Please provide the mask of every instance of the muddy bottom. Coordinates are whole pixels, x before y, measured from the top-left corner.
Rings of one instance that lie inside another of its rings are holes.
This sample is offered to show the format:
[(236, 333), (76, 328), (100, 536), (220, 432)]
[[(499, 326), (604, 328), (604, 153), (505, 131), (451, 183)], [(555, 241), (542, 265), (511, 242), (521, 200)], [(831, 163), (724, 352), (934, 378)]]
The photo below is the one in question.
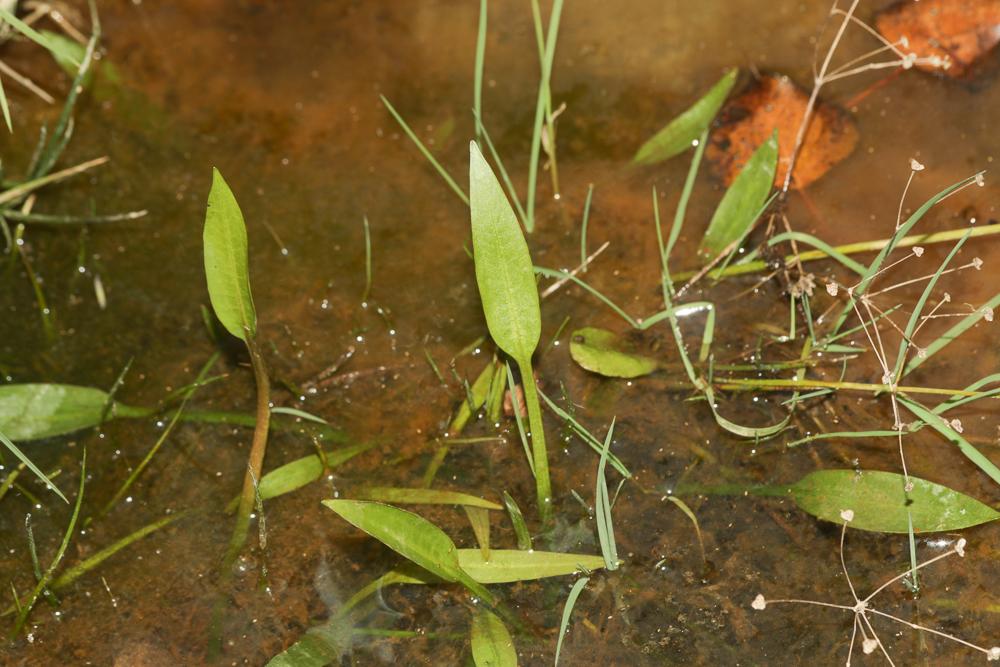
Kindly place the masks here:
[[(419, 487), (470, 385), (493, 357), (475, 280), (467, 209), (414, 147), (379, 100), (384, 94), (463, 188), (466, 183), (478, 2), (100, 2), (104, 49), (96, 77), (78, 104), (73, 137), (60, 167), (107, 154), (109, 165), (41, 191), (34, 210), (55, 213), (149, 210), (141, 220), (96, 225), (28, 225), (23, 246), (47, 298), (54, 335), (47, 335), (24, 264), (3, 256), (0, 368), (7, 382), (56, 382), (108, 388), (130, 362), (118, 399), (148, 407), (192, 381), (216, 350), (222, 353), (187, 408), (253, 413), (255, 388), (246, 352), (231, 338), (216, 342), (206, 328), (202, 229), (212, 166), (224, 173), (247, 219), (252, 287), (274, 403), (328, 419), (335, 436), (320, 442), (304, 427), (272, 431), (264, 471), (317, 452), (368, 443), (372, 448), (294, 492), (266, 502), (231, 578), (219, 578), (234, 519), (223, 509), (241, 490), (252, 428), (181, 420), (126, 495), (102, 512), (169, 424), (169, 416), (113, 420), (96, 429), (23, 445), (26, 452), (74, 502), (86, 451), (85, 498), (62, 567), (77, 565), (125, 536), (167, 516), (184, 516), (130, 545), (35, 606), (23, 630), (0, 650), (8, 665), (262, 665), (340, 610), (353, 593), (400, 563), (399, 557), (319, 504), (324, 498), (354, 498), (366, 485)], [(840, 526), (813, 518), (786, 499), (691, 493), (682, 496), (698, 527), (667, 496), (678, 489), (791, 483), (819, 468), (901, 471), (897, 441), (883, 438), (823, 440), (789, 449), (787, 443), (818, 432), (892, 429), (892, 404), (867, 392), (839, 392), (803, 403), (778, 437), (755, 441), (724, 431), (683, 373), (668, 323), (638, 332), (588, 292), (571, 283), (542, 300), (542, 340), (535, 361), (540, 388), (601, 440), (615, 418), (613, 451), (634, 475), (616, 496), (613, 514), (621, 569), (594, 572), (575, 606), (560, 665), (691, 665), (843, 664), (852, 635), (852, 613), (826, 607), (750, 606), (756, 595), (855, 604), (839, 561)], [(815, 39), (830, 8), (825, 4), (750, 1), (603, 3), (587, 0), (565, 6), (553, 69), (552, 101), (567, 105), (557, 124), (558, 198), (549, 168), (539, 171), (536, 231), (528, 239), (535, 265), (569, 269), (580, 262), (580, 222), (589, 185), (594, 185), (586, 251), (610, 244), (581, 277), (637, 319), (663, 310), (651, 188), (668, 224), (690, 163), (684, 156), (647, 169), (628, 165), (637, 147), (735, 65), (744, 88), (758, 72), (781, 72), (808, 87)], [(1000, 94), (988, 65), (958, 82), (913, 70), (886, 79), (877, 71), (831, 85), (823, 97), (852, 113), (861, 137), (855, 152), (783, 208), (793, 228), (837, 245), (892, 235), (912, 157), (928, 166), (908, 188), (904, 214), (943, 188), (991, 165), (1000, 146), (992, 125)], [(554, 525), (539, 523), (534, 485), (513, 419), (475, 415), (442, 462), (432, 486), (498, 501), (506, 490), (523, 509), (537, 549), (600, 554), (593, 513), (598, 457), (549, 411), (544, 415), (554, 490)], [(388, 586), (355, 610), (332, 664), (471, 665), (469, 622), (477, 602), (458, 586)], [(989, 524), (963, 531), (967, 553), (922, 570), (919, 595), (897, 584), (879, 596), (879, 609), (989, 647), (1000, 629), (996, 529)], [(538, 74), (537, 48), (529, 4), (490, 3), (483, 118), (520, 194), (526, 192)], [(760, 273), (696, 285), (682, 299), (716, 303), (715, 364), (795, 360), (807, 333), (800, 318), (790, 341), (788, 282)], [(24, 473), (0, 502), (0, 577), (22, 596), (36, 584), (25, 526), (29, 522), (43, 569), (57, 552), (72, 510)], [(564, 602), (575, 576), (490, 587), (526, 625), (514, 638), (520, 665), (552, 664)], [(999, 489), (954, 446), (927, 427), (906, 437), (908, 471), (995, 505)], [(962, 388), (997, 369), (996, 329), (983, 321), (907, 377), (908, 385)], [(585, 372), (568, 354), (573, 331), (585, 326), (610, 328), (669, 368), (631, 381)], [(859, 595), (910, 566), (908, 537), (850, 530), (843, 553)], [(21, 178), (42, 125), (52, 125), (60, 112), (4, 79), (16, 129), (0, 133), (5, 178)], [(984, 654), (876, 617), (872, 623), (896, 664), (980, 664)], [(998, 292), (996, 242), (969, 239), (954, 263), (983, 259), (983, 267), (941, 277), (953, 304), (983, 304)], [(921, 223), (923, 233), (992, 223), (1000, 190), (988, 180), (940, 203)], [(677, 272), (701, 267), (697, 247), (725, 186), (703, 169), (671, 265)], [(781, 421), (790, 392), (721, 392), (717, 410), (737, 424), (761, 428)], [(39, 47), (19, 41), (0, 46), (0, 56), (62, 99), (70, 83)], [(997, 461), (998, 416), (989, 400), (959, 410), (966, 440)], [(469, 521), (458, 507), (418, 507), (462, 548), (477, 546)], [(821, 284), (857, 282), (841, 265), (825, 260), (808, 265), (816, 280), (813, 316), (837, 305)], [(935, 272), (952, 245), (929, 243), (920, 258), (893, 269), (885, 285)], [(874, 299), (904, 325), (924, 286), (915, 282)], [(880, 384), (883, 374), (870, 351), (850, 362), (846, 381)], [(506, 512), (490, 512), (492, 547), (514, 549), (517, 539)], [(951, 549), (957, 533), (916, 536), (919, 559)], [(858, 55), (876, 47), (862, 31), (849, 31), (838, 53)], [(705, 316), (691, 315), (680, 322), (690, 352), (697, 349)], [(843, 366), (825, 362), (809, 372), (812, 378), (840, 381)], [(372, 283), (366, 295), (365, 216), (371, 225)], [(920, 337), (930, 342), (955, 321), (931, 319)], [(859, 639), (852, 660), (877, 665), (884, 655), (862, 655)], [(857, 11), (867, 22), (884, 3), (865, 3)], [(870, 348), (861, 330), (845, 341)], [(622, 476), (608, 468), (612, 494)]]

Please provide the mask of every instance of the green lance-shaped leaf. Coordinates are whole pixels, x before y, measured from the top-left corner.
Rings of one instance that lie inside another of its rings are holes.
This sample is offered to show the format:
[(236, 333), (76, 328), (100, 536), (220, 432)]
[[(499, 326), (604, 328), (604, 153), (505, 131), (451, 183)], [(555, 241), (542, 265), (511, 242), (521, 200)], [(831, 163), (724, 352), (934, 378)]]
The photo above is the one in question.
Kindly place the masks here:
[(494, 598), (487, 590), (462, 569), (459, 563), (457, 548), (449, 537), (438, 527), (416, 514), (387, 505), (375, 502), (350, 500), (326, 500), (322, 503), (348, 522), (370, 535), (415, 564), (445, 581), (460, 583), (492, 605)]
[(596, 555), (539, 551), (505, 550), (491, 549), (489, 561), (484, 559), (480, 549), (458, 549), (458, 557), (461, 568), (476, 581), (483, 584), (494, 584), (536, 580), (543, 578), (569, 575), (583, 571), (591, 571), (605, 568), (605, 562), (602, 556)]
[(473, 614), (471, 630), (471, 645), (474, 662), (477, 667), (517, 667), (517, 656), (513, 641), (509, 632), (501, 619), (487, 609), (477, 609)]
[(637, 354), (629, 350), (627, 345), (613, 332), (598, 328), (586, 327), (573, 332), (570, 344), (570, 353), (575, 362), (586, 370), (606, 377), (633, 378), (648, 375), (656, 371), (659, 366), (658, 362), (654, 359)]
[(41, 383), (0, 385), (0, 428), (12, 441), (31, 441), (66, 434), (100, 424), (109, 399), (107, 392), (94, 388), (70, 385)]
[(724, 195), (713, 215), (702, 242), (701, 251), (713, 256), (722, 252), (732, 243), (745, 235), (756, 218), (770, 191), (774, 181), (778, 152), (778, 139), (776, 131), (762, 144), (749, 159)]
[(540, 338), (541, 322), (538, 292), (528, 247), (514, 212), (491, 168), (484, 158), (475, 142), (470, 142), (470, 194), (471, 222), (476, 278), (489, 331), (496, 344), (517, 361), (530, 360)]
[(237, 338), (245, 340), (248, 333), (252, 338), (256, 333), (256, 315), (251, 294), (248, 265), (247, 236), (243, 215), (233, 194), (218, 169), (213, 169), (213, 182), (209, 195), (203, 237), (205, 269), (210, 299), (216, 315), (225, 328)]
[(737, 78), (738, 70), (734, 69), (728, 72), (701, 98), (640, 147), (633, 159), (633, 163), (646, 165), (653, 164), (669, 159), (687, 150), (709, 125), (726, 99)]
[(956, 531), (1000, 518), (1000, 513), (977, 500), (954, 490), (925, 480), (910, 476), (913, 488), (909, 493), (905, 492), (906, 477), (896, 473), (873, 471), (866, 471), (859, 474), (852, 470), (822, 470), (807, 475), (788, 490), (800, 508), (818, 518), (839, 523), (843, 521), (840, 515), (844, 509), (855, 512), (849, 527), (868, 531), (906, 534), (909, 530), (909, 517), (912, 516), (913, 531), (917, 533)]
[(530, 361), (540, 339), (541, 323), (539, 299), (532, 263), (526, 242), (513, 210), (492, 170), (483, 157), (476, 143), (470, 141), (470, 201), (472, 236), (476, 277), (485, 316), (490, 333), (497, 345), (515, 360), (524, 380), (523, 387), (532, 435), (532, 457), (540, 515), (546, 523), (551, 516), (551, 485), (541, 412)]

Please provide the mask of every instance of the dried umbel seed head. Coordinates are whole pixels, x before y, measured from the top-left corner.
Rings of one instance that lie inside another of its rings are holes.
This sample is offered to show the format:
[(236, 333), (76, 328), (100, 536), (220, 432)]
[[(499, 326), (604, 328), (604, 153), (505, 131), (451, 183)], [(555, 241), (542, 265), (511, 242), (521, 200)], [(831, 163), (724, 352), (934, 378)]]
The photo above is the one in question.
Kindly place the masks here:
[(978, 257), (974, 257), (971, 263), (973, 267), (977, 270), (981, 270), (984, 263), (982, 259)]
[(994, 312), (992, 308), (986, 307), (984, 306), (981, 310), (984, 319), (988, 322), (992, 322), (994, 319)]
[(853, 510), (845, 509), (840, 512), (840, 517), (846, 522), (851, 522), (854, 518), (854, 514)]
[(951, 429), (960, 434), (964, 431), (962, 423), (959, 419), (953, 419), (948, 423)]
[(960, 538), (956, 543), (954, 548), (956, 553), (961, 557), (965, 558), (965, 553), (964, 549), (967, 543), (966, 538)]
[(987, 652), (987, 661), (1000, 661), (1000, 647), (994, 647), (990, 648)]
[(878, 640), (872, 638), (868, 638), (863, 640), (862, 645), (863, 651), (866, 655), (874, 652), (878, 648), (879, 644)]
[(921, 257), (924, 253), (924, 248), (920, 246), (915, 246), (912, 250), (913, 254), (917, 257)]
[(903, 69), (908, 69), (912, 68), (915, 63), (917, 58), (916, 54), (911, 52), (911, 53), (905, 55), (902, 60), (901, 63)]
[(910, 162), (910, 166), (912, 171), (921, 171), (925, 169), (924, 165), (911, 157)]
[(766, 600), (762, 594), (758, 594), (751, 603), (751, 607), (756, 610), (764, 610), (767, 604)]
[(984, 176), (982, 172), (975, 174), (975, 182), (978, 186), (983, 187), (985, 186), (985, 180)]
[(826, 290), (830, 296), (835, 297), (837, 296), (839, 289), (837, 282), (831, 282), (826, 283)]

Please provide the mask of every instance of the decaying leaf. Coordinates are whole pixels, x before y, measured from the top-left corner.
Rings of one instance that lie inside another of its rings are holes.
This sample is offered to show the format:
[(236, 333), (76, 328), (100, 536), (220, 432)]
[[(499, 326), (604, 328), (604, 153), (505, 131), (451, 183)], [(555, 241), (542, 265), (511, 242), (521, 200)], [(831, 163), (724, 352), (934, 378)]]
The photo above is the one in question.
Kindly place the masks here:
[[(732, 99), (724, 106), (706, 149), (706, 158), (717, 176), (728, 186), (732, 183), (754, 151), (770, 137), (774, 130), (778, 131), (779, 156), (774, 185), (781, 186), (790, 162), (796, 138), (808, 101), (808, 94), (784, 75), (764, 75), (739, 96)], [(858, 141), (858, 132), (850, 116), (835, 106), (818, 101), (795, 166), (793, 186), (801, 189), (814, 182), (853, 151)]]
[(995, 48), (1000, 41), (1000, 0), (982, 0), (971, 2), (948, 0), (922, 0), (918, 2), (899, 2), (876, 15), (875, 27), (889, 42), (898, 42), (904, 38), (906, 46), (899, 49), (905, 53), (912, 53), (922, 58), (937, 57), (945, 61), (943, 67), (937, 67), (927, 61), (914, 63), (917, 68), (940, 73), (955, 78), (965, 76), (973, 65)]

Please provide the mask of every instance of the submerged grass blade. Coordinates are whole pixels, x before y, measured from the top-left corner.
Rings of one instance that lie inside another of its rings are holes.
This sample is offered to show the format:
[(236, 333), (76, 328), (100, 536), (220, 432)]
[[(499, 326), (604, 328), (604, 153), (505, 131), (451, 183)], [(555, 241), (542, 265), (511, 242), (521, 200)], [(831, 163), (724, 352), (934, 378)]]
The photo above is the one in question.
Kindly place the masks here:
[(985, 318), (992, 315), (994, 309), (1000, 308), (1000, 292), (982, 306), (960, 320), (943, 334), (924, 348), (924, 354), (911, 359), (904, 368), (902, 375), (907, 375), (957, 338)]
[(68, 500), (54, 483), (2, 432), (0, 432), (0, 442), (52, 491), (67, 504)]
[(430, 152), (383, 94), (380, 98), (384, 105), (406, 134), (422, 154), (430, 163), (455, 194), (467, 205), (469, 205), (469, 198), (445, 169)]
[(612, 508), (605, 475), (605, 469), (608, 454), (613, 437), (615, 422), (613, 418), (605, 439), (597, 472), (595, 496), (595, 520), (597, 527), (600, 546), (606, 569), (612, 571), (618, 569), (618, 556), (612, 516)]
[(904, 406), (925, 423), (958, 447), (961, 452), (995, 482), (1000, 485), (1000, 469), (973, 446), (942, 417), (935, 414), (919, 403), (902, 395), (898, 400), (900, 404)]
[(569, 622), (572, 612), (579, 597), (589, 580), (589, 576), (585, 576), (575, 581), (570, 591), (563, 609), (556, 649), (554, 663), (556, 667), (558, 666), (563, 640), (569, 629)]
[(532, 550), (532, 540), (523, 515), (519, 507), (511, 495), (505, 490), (502, 495), (503, 501), (511, 520), (517, 543), (518, 549), (528, 551)]

